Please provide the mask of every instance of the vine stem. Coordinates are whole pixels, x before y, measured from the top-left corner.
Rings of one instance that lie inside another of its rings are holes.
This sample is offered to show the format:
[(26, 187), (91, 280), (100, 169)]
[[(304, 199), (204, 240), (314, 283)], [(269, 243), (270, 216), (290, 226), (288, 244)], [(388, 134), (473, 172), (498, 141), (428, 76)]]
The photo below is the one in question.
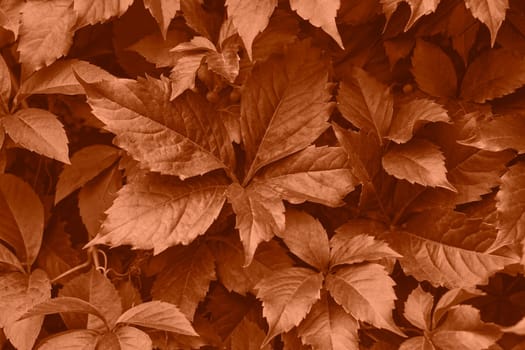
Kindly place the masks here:
[(92, 265), (93, 264), (97, 270), (104, 268), (100, 265), (100, 261), (98, 255), (99, 250), (95, 247), (88, 248), (88, 253), (87, 260), (83, 263), (76, 266), (64, 272), (50, 281), (52, 284), (56, 283), (60, 280), (68, 276), (84, 269)]

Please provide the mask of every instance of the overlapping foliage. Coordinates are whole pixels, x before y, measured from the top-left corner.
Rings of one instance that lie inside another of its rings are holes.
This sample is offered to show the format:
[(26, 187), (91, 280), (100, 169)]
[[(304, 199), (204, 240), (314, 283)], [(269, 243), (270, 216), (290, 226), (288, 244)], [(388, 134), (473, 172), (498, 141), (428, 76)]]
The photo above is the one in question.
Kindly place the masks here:
[(0, 345), (17, 349), (347, 349), (520, 349), (525, 339), (524, 322), (525, 206), (525, 5), (514, 0), (0, 0)]

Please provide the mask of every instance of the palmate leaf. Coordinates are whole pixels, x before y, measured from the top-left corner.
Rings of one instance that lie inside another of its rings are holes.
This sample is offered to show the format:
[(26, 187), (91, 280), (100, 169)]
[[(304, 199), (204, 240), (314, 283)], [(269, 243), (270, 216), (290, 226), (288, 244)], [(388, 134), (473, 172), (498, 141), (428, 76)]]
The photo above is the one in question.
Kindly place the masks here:
[(218, 215), (226, 198), (227, 180), (217, 174), (181, 181), (173, 177), (151, 174), (136, 176), (118, 192), (118, 196), (111, 208), (107, 211), (108, 215), (102, 226), (101, 231), (88, 245), (107, 244), (114, 246), (128, 244), (137, 249), (153, 249), (155, 255), (172, 246), (179, 244), (188, 244), (206, 231)]
[(219, 168), (235, 169), (235, 158), (229, 134), (214, 110), (199, 94), (188, 92), (175, 101), (170, 102), (171, 90), (167, 79), (158, 80), (148, 77), (137, 81), (122, 79), (89, 84), (80, 78), (81, 82), (86, 90), (88, 101), (97, 117), (106, 124), (106, 128), (117, 135), (115, 139), (116, 144), (128, 151), (133, 157), (150, 170), (165, 174), (178, 176), (182, 179), (206, 173)]

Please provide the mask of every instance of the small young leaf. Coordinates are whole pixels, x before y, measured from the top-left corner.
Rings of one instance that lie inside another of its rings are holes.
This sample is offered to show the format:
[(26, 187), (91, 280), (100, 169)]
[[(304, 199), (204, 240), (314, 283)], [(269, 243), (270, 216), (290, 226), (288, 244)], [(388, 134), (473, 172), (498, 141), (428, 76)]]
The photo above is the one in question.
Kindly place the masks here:
[(509, 7), (508, 0), (465, 0), (465, 7), (471, 11), (472, 15), (486, 25), (490, 32), (491, 38), (491, 46), (494, 46), (498, 31), (505, 18), (506, 11)]
[(1, 120), (2, 125), (7, 133), (16, 143), (29, 150), (70, 165), (69, 155), (68, 140), (62, 124), (55, 115), (46, 110), (35, 108), (26, 108), (17, 111), (16, 113)]
[(178, 333), (183, 335), (198, 336), (191, 324), (181, 311), (174, 305), (169, 303), (158, 301), (152, 301), (143, 303), (132, 308), (123, 313), (117, 320), (117, 324), (129, 324), (172, 332)]
[(160, 28), (160, 30), (164, 38), (166, 38), (169, 25), (171, 21), (175, 16), (176, 12), (180, 10), (180, 0), (144, 0), (144, 4), (146, 8), (150, 11), (151, 15), (155, 18)]
[(386, 258), (398, 258), (402, 256), (393, 250), (384, 242), (376, 239), (372, 236), (365, 234), (359, 234), (355, 235), (347, 232), (347, 225), (344, 225), (336, 230), (337, 234), (332, 237), (330, 241), (331, 252), (330, 253), (330, 266), (334, 267), (338, 265), (349, 264), (355, 264), (367, 261), (374, 261)]
[(431, 316), (432, 310), (434, 303), (434, 298), (432, 294), (425, 292), (419, 284), (418, 287), (411, 292), (408, 297), (405, 303), (404, 314), (403, 314), (406, 319), (415, 326), (422, 330), (432, 330)]
[(257, 284), (256, 289), (258, 289), (257, 298), (261, 300), (263, 304), (263, 315), (267, 320), (269, 325), (269, 329), (263, 345), (268, 344), (270, 340), (279, 334), (288, 331), (299, 324), (309, 312), (312, 306), (320, 297), (320, 291), (323, 281), (323, 277), (321, 273), (317, 273), (310, 269), (293, 267), (276, 272), (265, 278)]
[(87, 25), (92, 25), (105, 22), (112, 17), (117, 16), (119, 17), (124, 14), (134, 1), (132, 0), (105, 0), (101, 1), (97, 0), (74, 0), (74, 5), (73, 7), (78, 17), (76, 25), (77, 28), (83, 27)]
[(195, 86), (195, 80), (197, 72), (207, 54), (200, 52), (196, 52), (194, 53), (187, 53), (182, 57), (177, 60), (170, 75), (171, 83), (171, 90), (170, 100), (173, 100), (189, 89), (193, 89)]
[(393, 144), (383, 157), (382, 162), (384, 168), (386, 172), (399, 179), (404, 179), (411, 183), (417, 183), (424, 186), (437, 187), (441, 187), (453, 191), (457, 191), (448, 181), (446, 175), (447, 170), (445, 167), (444, 157), (438, 147), (430, 142), (422, 139), (413, 139), (408, 143), (399, 145)]

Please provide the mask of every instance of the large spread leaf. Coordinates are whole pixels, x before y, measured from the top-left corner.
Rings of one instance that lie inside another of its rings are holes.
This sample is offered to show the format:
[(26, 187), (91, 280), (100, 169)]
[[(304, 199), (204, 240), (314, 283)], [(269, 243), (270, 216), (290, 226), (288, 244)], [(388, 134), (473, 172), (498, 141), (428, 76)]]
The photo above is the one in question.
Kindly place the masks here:
[(320, 222), (306, 212), (290, 209), (286, 211), (286, 225), (284, 231), (278, 235), (286, 244), (292, 253), (320, 271), (326, 271), (328, 267), (330, 250), (328, 236)]
[(228, 188), (227, 193), (228, 201), (232, 204), (234, 212), (236, 213), (236, 227), (239, 231), (239, 234), (245, 250), (245, 266), (249, 265), (259, 244), (264, 241), (268, 241), (275, 235), (283, 231), (285, 226), (284, 205), (276, 192), (267, 186), (254, 183), (245, 188), (237, 183), (233, 183)]
[(73, 41), (73, 27), (76, 21), (76, 15), (73, 9), (71, 0), (44, 1), (37, 1), (33, 0), (26, 3), (22, 12), (22, 24), (20, 30), (20, 39), (18, 47), (21, 61), (25, 66), (29, 73), (51, 64), (58, 58), (66, 54), (70, 47)]
[(66, 164), (70, 164), (69, 155), (68, 140), (62, 124), (55, 115), (44, 109), (32, 108), (26, 108), (18, 111), (15, 114), (7, 116), (0, 121), (5, 130), (14, 141), (23, 147), (29, 150), (62, 162)]
[(0, 326), (3, 330), (6, 336), (16, 349), (27, 350), (31, 350), (40, 331), (44, 320), (44, 316), (37, 316), (22, 320), (18, 320), (21, 316), (33, 306), (50, 298), (51, 296), (51, 284), (46, 274), (41, 270), (35, 270), (29, 275), (22, 274), (18, 272), (10, 273), (5, 273), (0, 275), (0, 311)]
[(378, 135), (379, 139), (387, 135), (392, 120), (393, 112), (393, 97), (389, 87), (380, 82), (365, 71), (355, 67), (352, 72), (352, 79), (343, 82), (337, 96), (338, 108), (346, 119), (363, 131), (373, 131)]
[(292, 267), (276, 272), (265, 278), (257, 284), (256, 289), (258, 289), (257, 298), (261, 300), (263, 304), (263, 315), (268, 320), (269, 328), (264, 345), (277, 335), (288, 331), (299, 324), (309, 312), (312, 306), (320, 297), (320, 291), (323, 279), (322, 274), (309, 269), (304, 268)]
[(153, 301), (140, 304), (126, 311), (118, 318), (117, 323), (122, 324), (129, 324), (173, 332), (185, 335), (196, 336), (198, 335), (193, 328), (191, 324), (181, 311), (174, 305), (169, 303), (158, 301)]
[(122, 16), (133, 2), (133, 0), (74, 0), (74, 9), (77, 14), (78, 18), (76, 26), (81, 27), (107, 21), (114, 16)]
[(431, 95), (441, 97), (455, 97), (457, 88), (457, 78), (455, 69), (451, 59), (440, 47), (420, 39), (418, 39), (412, 57), (412, 72), (420, 89)]
[(108, 244), (114, 246), (128, 244), (137, 249), (154, 249), (155, 255), (170, 247), (177, 244), (188, 244), (198, 236), (204, 233), (217, 217), (224, 203), (227, 185), (222, 177), (205, 177), (190, 179), (183, 182), (171, 177), (152, 174), (134, 178), (133, 182), (127, 184), (118, 192), (118, 196), (113, 205), (107, 212), (108, 215), (98, 236), (88, 244)]
[(315, 202), (334, 207), (343, 204), (343, 199), (345, 195), (353, 190), (357, 182), (352, 174), (346, 153), (342, 148), (330, 147), (310, 147), (265, 167), (253, 181), (261, 181), (273, 188), (282, 198), (292, 203), (301, 203), (305, 201)]
[(334, 273), (326, 275), (325, 286), (330, 293), (334, 300), (356, 319), (370, 323), (379, 328), (384, 328), (401, 335), (403, 334), (394, 323), (392, 316), (392, 311), (396, 297), (393, 288), (395, 284), (388, 274), (383, 266), (375, 263), (351, 266), (341, 268)]
[(245, 148), (246, 156), (247, 173), (245, 181), (249, 180), (261, 167), (283, 158), (308, 146), (323, 133), (329, 125), (326, 121), (331, 113), (330, 92), (328, 81), (328, 58), (322, 55), (319, 50), (310, 46), (308, 42), (304, 41), (289, 48), (286, 55), (272, 58), (261, 64), (255, 65), (249, 78), (243, 87), (241, 101), (241, 123), (242, 137)]
[(456, 287), (469, 288), (486, 281), (491, 274), (501, 269), (506, 265), (513, 263), (513, 259), (488, 253), (484, 249), (486, 241), (491, 242), (494, 238), (490, 231), (481, 230), (482, 219), (470, 219), (464, 214), (454, 211), (435, 210), (424, 212), (415, 216), (404, 225), (405, 230), (397, 230), (387, 237), (391, 246), (404, 256), (399, 260), (405, 272), (414, 276), (419, 280), (428, 280), (433, 284), (452, 288)]
[(157, 21), (164, 39), (167, 37), (167, 31), (171, 21), (174, 18), (177, 11), (180, 10), (180, 0), (172, 1), (174, 0), (145, 0), (144, 3), (145, 6), (156, 20)]
[(328, 1), (316, 0), (312, 1), (290, 0), (290, 7), (300, 15), (304, 19), (309, 21), (313, 25), (321, 28), (333, 38), (342, 49), (344, 49), (343, 43), (336, 26), (335, 18), (340, 5), (340, 0), (332, 0)]
[(170, 254), (170, 266), (164, 269), (157, 277), (153, 285), (151, 293), (154, 299), (168, 302), (177, 305), (181, 312), (185, 314), (188, 319), (192, 320), (196, 309), (200, 301), (202, 301), (207, 294), (210, 282), (215, 280), (215, 270), (214, 257), (205, 244), (195, 247), (180, 247)]
[(227, 0), (226, 2), (228, 17), (231, 17), (234, 24), (243, 42), (250, 59), (252, 58), (252, 44), (256, 36), (266, 28), (269, 22), (269, 19), (277, 5), (277, 0), (255, 0), (251, 1), (235, 0)]
[(6, 242), (14, 248), (20, 260), (28, 267), (32, 265), (38, 255), (42, 241), (44, 225), (44, 208), (38, 196), (29, 185), (13, 175), (9, 174), (0, 174), (0, 239)]
[(520, 55), (512, 51), (504, 49), (495, 49), (480, 54), (469, 66), (462, 81), (461, 90), (461, 97), (467, 100), (482, 103), (488, 100), (504, 96), (513, 92), (517, 89), (525, 84), (525, 59)]
[(465, 0), (465, 6), (471, 11), (472, 15), (486, 25), (490, 32), (491, 38), (491, 45), (494, 46), (494, 45), (498, 31), (505, 17), (506, 11), (509, 7), (508, 0)]
[(123, 79), (90, 84), (82, 82), (88, 96), (88, 101), (93, 109), (93, 113), (106, 124), (106, 128), (117, 135), (115, 143), (127, 151), (145, 167), (163, 174), (176, 175), (182, 179), (205, 173), (218, 168), (233, 168), (235, 159), (228, 132), (209, 104), (199, 95), (189, 92), (175, 101), (170, 103), (170, 93), (169, 83), (166, 79), (158, 80), (149, 78), (136, 81)]
[(327, 293), (324, 293), (320, 300), (315, 303), (307, 316), (299, 326), (298, 332), (304, 344), (312, 345), (313, 349), (318, 350), (324, 349), (331, 350), (355, 350), (359, 349), (359, 338), (357, 332), (358, 328), (358, 324), (354, 318), (346, 312), (342, 307), (335, 303)]
[(409, 143), (398, 145), (392, 145), (383, 157), (382, 162), (384, 169), (390, 174), (399, 179), (404, 179), (411, 183), (417, 183), (425, 186), (446, 188), (452, 191), (457, 191), (449, 182), (446, 176), (447, 169), (445, 168), (444, 157), (442, 153), (437, 146), (428, 141), (421, 139), (412, 139)]

